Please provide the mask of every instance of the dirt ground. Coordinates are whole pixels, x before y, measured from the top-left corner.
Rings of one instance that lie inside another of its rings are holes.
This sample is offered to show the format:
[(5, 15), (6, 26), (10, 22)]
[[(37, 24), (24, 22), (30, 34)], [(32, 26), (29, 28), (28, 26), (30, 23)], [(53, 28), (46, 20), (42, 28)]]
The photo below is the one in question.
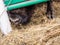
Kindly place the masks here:
[(60, 2), (56, 0), (55, 2), (54, 0), (52, 7), (53, 5), (53, 9), (54, 19), (49, 20), (51, 19), (47, 19), (46, 14), (45, 16), (46, 8), (46, 3), (42, 4), (40, 4), (36, 5), (35, 11), (32, 18), (31, 17), (31, 22), (27, 25), (23, 25), (25, 26), (21, 25), (16, 27), (15, 25), (12, 25), (13, 31), (9, 34), (6, 36), (4, 36), (1, 32), (0, 30), (0, 45), (60, 45)]

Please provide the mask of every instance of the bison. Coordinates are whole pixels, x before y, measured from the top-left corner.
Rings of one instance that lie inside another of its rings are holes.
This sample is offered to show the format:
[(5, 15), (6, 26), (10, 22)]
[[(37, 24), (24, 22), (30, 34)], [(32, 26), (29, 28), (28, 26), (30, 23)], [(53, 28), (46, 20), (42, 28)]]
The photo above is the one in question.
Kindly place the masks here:
[[(13, 9), (15, 10), (8, 11), (10, 21), (16, 24), (21, 24), (19, 23), (23, 24), (27, 24), (30, 20), (31, 19), (33, 10), (35, 6), (33, 5), (31, 6), (18, 9)], [(53, 19), (52, 6), (52, 1), (50, 0), (51, 1), (47, 1), (47, 11), (46, 9), (47, 18), (52, 19)]]

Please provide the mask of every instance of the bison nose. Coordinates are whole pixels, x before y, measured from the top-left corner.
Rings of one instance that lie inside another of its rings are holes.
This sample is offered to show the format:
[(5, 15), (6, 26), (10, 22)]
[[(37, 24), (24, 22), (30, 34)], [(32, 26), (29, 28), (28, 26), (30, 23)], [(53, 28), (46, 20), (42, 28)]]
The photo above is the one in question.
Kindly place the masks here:
[(23, 19), (23, 17), (21, 21), (22, 24), (26, 24), (28, 19), (27, 17)]

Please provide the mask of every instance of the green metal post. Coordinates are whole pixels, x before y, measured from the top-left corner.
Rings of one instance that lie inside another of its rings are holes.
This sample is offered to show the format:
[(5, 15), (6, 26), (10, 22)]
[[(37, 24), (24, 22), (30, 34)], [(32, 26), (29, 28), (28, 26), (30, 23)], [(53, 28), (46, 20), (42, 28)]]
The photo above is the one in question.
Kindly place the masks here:
[(26, 0), (4, 0), (5, 5), (7, 6), (8, 5), (12, 5), (18, 3), (24, 2)]
[(7, 5), (7, 10), (11, 10), (24, 7), (36, 4), (49, 1), (50, 0), (30, 0), (32, 1), (27, 1), (15, 4), (8, 6)]

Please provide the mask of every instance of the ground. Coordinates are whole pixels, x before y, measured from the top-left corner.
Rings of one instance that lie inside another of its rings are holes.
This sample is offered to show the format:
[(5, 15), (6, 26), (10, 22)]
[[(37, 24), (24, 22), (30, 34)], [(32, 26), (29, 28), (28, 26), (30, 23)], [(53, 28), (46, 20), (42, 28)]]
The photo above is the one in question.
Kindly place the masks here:
[(54, 12), (53, 16), (54, 14), (54, 19), (47, 19), (46, 14), (45, 16), (46, 8), (46, 3), (44, 4), (40, 4), (36, 5), (35, 11), (32, 18), (31, 17), (31, 22), (27, 25), (23, 25), (25, 26), (21, 25), (17, 27), (14, 25), (12, 25), (13, 31), (9, 34), (6, 36), (4, 36), (0, 31), (0, 45), (60, 45), (60, 2), (58, 1), (54, 1), (52, 7), (53, 5), (53, 14)]

